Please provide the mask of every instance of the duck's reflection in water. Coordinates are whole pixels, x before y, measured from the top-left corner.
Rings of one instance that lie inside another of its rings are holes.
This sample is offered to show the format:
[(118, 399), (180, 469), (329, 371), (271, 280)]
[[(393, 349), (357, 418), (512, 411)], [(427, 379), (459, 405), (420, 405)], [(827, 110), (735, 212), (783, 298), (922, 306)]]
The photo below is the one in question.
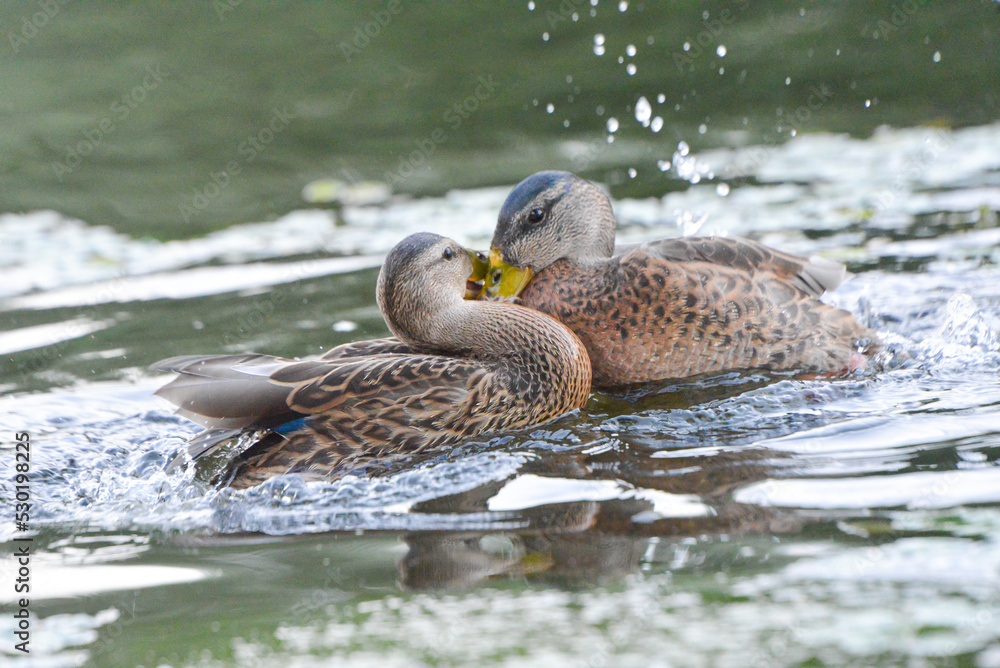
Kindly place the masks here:
[[(765, 479), (780, 464), (771, 452), (749, 449), (705, 456), (644, 459), (643, 473), (622, 478), (620, 469), (605, 476), (594, 470), (584, 455), (560, 455), (530, 462), (515, 476), (462, 493), (421, 503), (412, 512), (484, 518), (484, 530), (411, 532), (404, 537), (409, 550), (400, 563), (400, 585), (409, 589), (473, 586), (487, 579), (507, 577), (556, 580), (567, 585), (588, 585), (614, 580), (638, 571), (656, 537), (665, 539), (798, 531), (807, 518), (781, 510), (730, 500), (733, 489)], [(548, 499), (563, 497), (567, 501), (532, 505), (532, 489)], [(507, 530), (489, 526), (491, 516), (516, 529)]]

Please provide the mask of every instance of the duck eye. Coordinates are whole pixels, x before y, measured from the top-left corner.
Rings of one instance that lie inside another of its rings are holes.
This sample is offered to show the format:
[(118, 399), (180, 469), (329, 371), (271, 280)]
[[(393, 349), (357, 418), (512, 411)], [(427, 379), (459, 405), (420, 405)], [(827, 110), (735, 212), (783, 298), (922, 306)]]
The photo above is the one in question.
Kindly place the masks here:
[(545, 216), (545, 210), (541, 208), (535, 208), (528, 212), (527, 221), (530, 223), (537, 223), (542, 221)]
[(443, 252), (443, 258), (446, 260), (452, 260), (455, 256), (454, 250), (450, 247), (446, 247)]

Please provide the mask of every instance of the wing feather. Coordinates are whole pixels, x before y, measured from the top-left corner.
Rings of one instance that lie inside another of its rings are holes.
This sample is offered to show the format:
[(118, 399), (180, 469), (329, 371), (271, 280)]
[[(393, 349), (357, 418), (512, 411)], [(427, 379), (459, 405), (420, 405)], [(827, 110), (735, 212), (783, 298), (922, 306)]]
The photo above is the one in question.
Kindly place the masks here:
[(152, 366), (154, 370), (176, 372), (178, 376), (154, 393), (178, 406), (178, 413), (205, 427), (232, 429), (275, 426), (295, 417), (287, 402), (289, 388), (271, 382), (269, 378), (272, 373), (295, 363), (289, 360), (258, 354), (238, 355), (203, 355), (176, 357), (161, 361)]
[(631, 249), (645, 251), (649, 256), (671, 262), (687, 263), (703, 262), (730, 267), (751, 273), (769, 271), (814, 298), (836, 289), (847, 275), (846, 268), (840, 263), (817, 256), (807, 257), (772, 249), (747, 239), (723, 237), (690, 237), (668, 239), (647, 243)]
[[(291, 433), (273, 433), (238, 457), (231, 466), (235, 486), (247, 486), (273, 473), (297, 471), (326, 475), (347, 459), (378, 456), (384, 452), (414, 452), (507, 425), (495, 416), (507, 414), (508, 394), (501, 374), (491, 366), (472, 360), (421, 354), (386, 353), (364, 356), (339, 356), (332, 359), (296, 361), (260, 355), (187, 356), (157, 363), (156, 370), (173, 371), (180, 375), (157, 393), (178, 405), (180, 413), (209, 428), (189, 442), (188, 455), (195, 459), (213, 452), (244, 429), (269, 429), (304, 416), (306, 420)], [(184, 461), (183, 454), (170, 464), (171, 469)]]
[(394, 353), (407, 354), (416, 352), (409, 345), (394, 337), (353, 342), (334, 347), (320, 358), (326, 361), (338, 360), (346, 358)]
[[(329, 411), (348, 403), (375, 396), (388, 403), (394, 403), (417, 396), (435, 388), (453, 392), (459, 390), (466, 394), (483, 378), (484, 366), (477, 362), (431, 355), (413, 355), (387, 354), (328, 363), (322, 374), (316, 373), (312, 378), (297, 384), (288, 397), (288, 405), (295, 411), (311, 414)], [(437, 408), (444, 408), (446, 404), (440, 403)], [(283, 373), (278, 380), (283, 381)]]

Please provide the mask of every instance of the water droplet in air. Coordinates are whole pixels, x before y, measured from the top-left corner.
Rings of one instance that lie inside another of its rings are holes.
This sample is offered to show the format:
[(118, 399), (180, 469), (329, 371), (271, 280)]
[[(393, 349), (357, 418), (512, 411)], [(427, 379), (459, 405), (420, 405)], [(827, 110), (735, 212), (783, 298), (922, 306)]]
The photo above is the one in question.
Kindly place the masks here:
[(685, 52), (690, 51), (691, 46), (689, 42), (685, 42), (683, 45), (683, 49)]
[(698, 130), (699, 134), (703, 134), (702, 135), (706, 134), (707, 130), (707, 125), (705, 124), (700, 124)]
[(659, 132), (663, 126), (663, 120), (660, 116), (656, 116), (658, 117), (653, 118), (650, 125), (651, 130), (655, 133)]
[(620, 12), (624, 12), (627, 10), (628, 6), (628, 2), (625, 0), (621, 0), (619, 3), (618, 7)]
[(662, 105), (665, 101), (665, 94), (660, 93), (657, 97), (657, 102)]
[(646, 98), (643, 96), (637, 100), (635, 107), (635, 119), (645, 127), (649, 126), (652, 113), (651, 105)]
[(870, 108), (871, 104), (871, 100), (870, 99), (866, 99), (865, 103), (865, 107), (868, 108)]
[(630, 44), (626, 46), (626, 53), (629, 57), (633, 57), (636, 55), (637, 51), (636, 47), (634, 45)]
[(791, 79), (790, 77), (786, 77), (785, 80), (785, 85), (790, 85), (791, 81)]
[(708, 213), (701, 213), (695, 214), (689, 211), (675, 210), (675, 222), (677, 226), (681, 231), (682, 236), (694, 236), (708, 219)]
[(629, 168), (628, 170), (628, 174), (630, 178), (634, 179), (637, 175), (637, 170), (633, 168)]
[(551, 103), (547, 104), (546, 109), (547, 113), (552, 114), (554, 111), (554, 104)]
[(702, 178), (714, 178), (714, 174), (708, 164), (700, 161), (695, 157), (689, 155), (690, 149), (686, 142), (681, 141), (673, 155), (670, 163), (665, 168), (659, 161), (658, 164), (663, 172), (672, 166), (679, 177), (693, 184), (699, 183)]
[(716, 50), (718, 57), (725, 57), (725, 56), (727, 52), (727, 48), (723, 45), (719, 45)]
[(941, 53), (937, 50), (933, 55), (933, 62), (937, 63), (941, 61)]
[(719, 183), (716, 187), (717, 194), (721, 197), (726, 197), (730, 191), (730, 187), (725, 183)]
[(533, 1), (529, 1), (528, 3), (528, 7), (529, 11), (533, 11), (535, 8), (535, 4)]
[(613, 117), (610, 117), (606, 124), (608, 132), (612, 134), (616, 132), (619, 127), (619, 123), (617, 119)]
[(631, 63), (627, 65), (626, 69), (627, 73), (631, 76), (635, 75), (635, 74), (637, 70), (635, 64)]

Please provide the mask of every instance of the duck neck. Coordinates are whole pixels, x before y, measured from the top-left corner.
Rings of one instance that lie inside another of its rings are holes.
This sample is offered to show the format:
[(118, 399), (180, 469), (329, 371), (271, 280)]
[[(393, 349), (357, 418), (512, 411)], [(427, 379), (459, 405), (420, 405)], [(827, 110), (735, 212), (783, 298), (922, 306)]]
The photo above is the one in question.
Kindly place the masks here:
[(561, 387), (575, 388), (568, 400), (572, 405), (562, 407), (564, 412), (582, 406), (588, 396), (591, 382), (591, 366), (589, 356), (580, 339), (565, 326), (539, 311), (515, 304), (460, 300), (447, 306), (436, 314), (435, 324), (430, 333), (433, 345), (417, 341), (407, 341), (418, 347), (471, 357), (505, 369), (518, 389), (548, 401), (554, 396), (565, 394), (548, 390)]

